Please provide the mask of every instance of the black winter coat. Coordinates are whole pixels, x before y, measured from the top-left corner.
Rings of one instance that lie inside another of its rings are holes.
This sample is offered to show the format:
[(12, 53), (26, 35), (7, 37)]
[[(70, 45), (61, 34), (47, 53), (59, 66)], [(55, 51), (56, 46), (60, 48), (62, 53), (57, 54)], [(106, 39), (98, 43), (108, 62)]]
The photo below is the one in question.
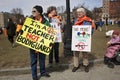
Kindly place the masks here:
[(6, 28), (7, 30), (7, 35), (10, 36), (14, 36), (16, 32), (16, 25), (11, 21), (9, 22), (8, 23), (8, 24)]

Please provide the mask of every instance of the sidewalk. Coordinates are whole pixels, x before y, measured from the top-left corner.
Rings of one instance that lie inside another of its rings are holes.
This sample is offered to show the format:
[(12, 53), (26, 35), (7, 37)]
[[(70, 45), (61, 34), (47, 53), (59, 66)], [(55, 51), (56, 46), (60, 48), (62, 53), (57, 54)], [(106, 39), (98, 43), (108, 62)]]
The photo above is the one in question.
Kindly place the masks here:
[[(87, 73), (84, 72), (81, 68), (81, 66), (79, 70), (76, 71), (78, 72), (73, 72), (72, 73), (71, 68), (69, 68), (59, 71), (54, 70), (51, 72), (50, 73), (51, 77), (50, 78), (42, 77), (38, 80), (120, 80), (120, 68), (119, 64), (118, 66), (115, 66), (115, 68), (111, 69), (107, 67), (105, 66), (107, 65), (101, 64), (97, 65), (97, 64), (93, 67), (91, 67), (89, 72)], [(0, 80), (32, 80), (31, 75), (32, 74), (23, 74), (19, 75), (14, 75), (4, 76), (0, 76)]]
[[(24, 67), (26, 68), (22, 68), (8, 69), (0, 69), (0, 76), (9, 75), (17, 75), (26, 74), (30, 74), (31, 72), (31, 68), (29, 67)], [(91, 66), (94, 66), (94, 64), (98, 64), (102, 62), (103, 62), (103, 58), (101, 59), (92, 60), (89, 62), (93, 65)], [(68, 69), (72, 66), (72, 62), (67, 63), (69, 64), (61, 64), (61, 68), (68, 68)], [(55, 67), (56, 70), (60, 70), (58, 69)], [(80, 63), (81, 65), (81, 62)], [(47, 66), (46, 65), (46, 67), (47, 67)], [(38, 69), (39, 69), (39, 68), (38, 67)], [(49, 69), (48, 70), (49, 72)]]

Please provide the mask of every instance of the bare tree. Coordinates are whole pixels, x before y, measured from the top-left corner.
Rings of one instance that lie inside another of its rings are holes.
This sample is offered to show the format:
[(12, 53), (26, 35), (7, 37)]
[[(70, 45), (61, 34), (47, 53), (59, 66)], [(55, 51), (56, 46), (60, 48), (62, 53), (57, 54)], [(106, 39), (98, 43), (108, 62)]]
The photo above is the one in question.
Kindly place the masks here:
[(102, 10), (101, 6), (100, 8), (95, 7), (92, 12), (94, 14), (93, 17), (95, 20), (101, 18)]
[(11, 11), (12, 14), (21, 14), (22, 15), (23, 14), (23, 10), (20, 8), (13, 8)]
[(85, 9), (86, 11), (86, 15), (89, 17), (93, 18), (93, 14), (92, 13), (85, 5), (85, 4), (80, 5), (82, 4), (78, 4), (78, 6), (76, 6), (73, 8), (73, 12), (71, 13), (73, 13), (73, 17), (76, 18), (77, 18), (77, 14), (76, 10), (81, 7)]
[(16, 20), (16, 22), (20, 21), (18, 20), (24, 17), (23, 12), (24, 11), (20, 8), (13, 8), (11, 11), (11, 13), (15, 16)]
[(86, 9), (85, 3), (81, 3), (83, 4), (78, 4), (77, 6), (78, 8), (83, 7), (85, 7)]
[(57, 12), (60, 13), (64, 13), (65, 9), (65, 6), (58, 6), (57, 8)]

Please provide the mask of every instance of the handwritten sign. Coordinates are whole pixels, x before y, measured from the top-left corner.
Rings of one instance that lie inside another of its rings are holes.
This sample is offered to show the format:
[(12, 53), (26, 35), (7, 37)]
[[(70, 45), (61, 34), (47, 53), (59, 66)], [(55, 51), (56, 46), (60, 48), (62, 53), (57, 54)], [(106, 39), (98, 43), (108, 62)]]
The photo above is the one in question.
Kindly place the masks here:
[(55, 23), (50, 23), (52, 28), (56, 29), (58, 32), (57, 31), (55, 42), (62, 42), (61, 29), (59, 24), (58, 26), (58, 23), (53, 22)]
[(26, 18), (25, 22), (22, 28), (23, 33), (17, 37), (16, 41), (17, 43), (32, 49), (45, 54), (48, 55), (49, 55), (50, 52), (52, 47), (51, 44), (53, 44), (56, 38), (57, 31), (54, 29), (43, 24), (41, 24), (41, 23), (30, 18)]
[(72, 51), (81, 51), (90, 52), (91, 50), (91, 25), (84, 25), (80, 26), (76, 25), (74, 26), (72, 26)]

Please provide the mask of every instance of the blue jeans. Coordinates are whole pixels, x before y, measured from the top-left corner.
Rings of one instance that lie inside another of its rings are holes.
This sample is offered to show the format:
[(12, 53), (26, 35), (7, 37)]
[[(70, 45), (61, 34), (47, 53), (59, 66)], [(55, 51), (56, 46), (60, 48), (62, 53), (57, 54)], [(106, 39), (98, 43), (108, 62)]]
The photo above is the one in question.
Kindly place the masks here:
[[(37, 78), (37, 61), (39, 57), (39, 60), (40, 72), (42, 74), (46, 72), (45, 69), (45, 54), (39, 53), (35, 53), (35, 51), (31, 49), (30, 50), (30, 54), (31, 64), (32, 76), (33, 78)], [(38, 57), (38, 55), (39, 55), (39, 56)]]

